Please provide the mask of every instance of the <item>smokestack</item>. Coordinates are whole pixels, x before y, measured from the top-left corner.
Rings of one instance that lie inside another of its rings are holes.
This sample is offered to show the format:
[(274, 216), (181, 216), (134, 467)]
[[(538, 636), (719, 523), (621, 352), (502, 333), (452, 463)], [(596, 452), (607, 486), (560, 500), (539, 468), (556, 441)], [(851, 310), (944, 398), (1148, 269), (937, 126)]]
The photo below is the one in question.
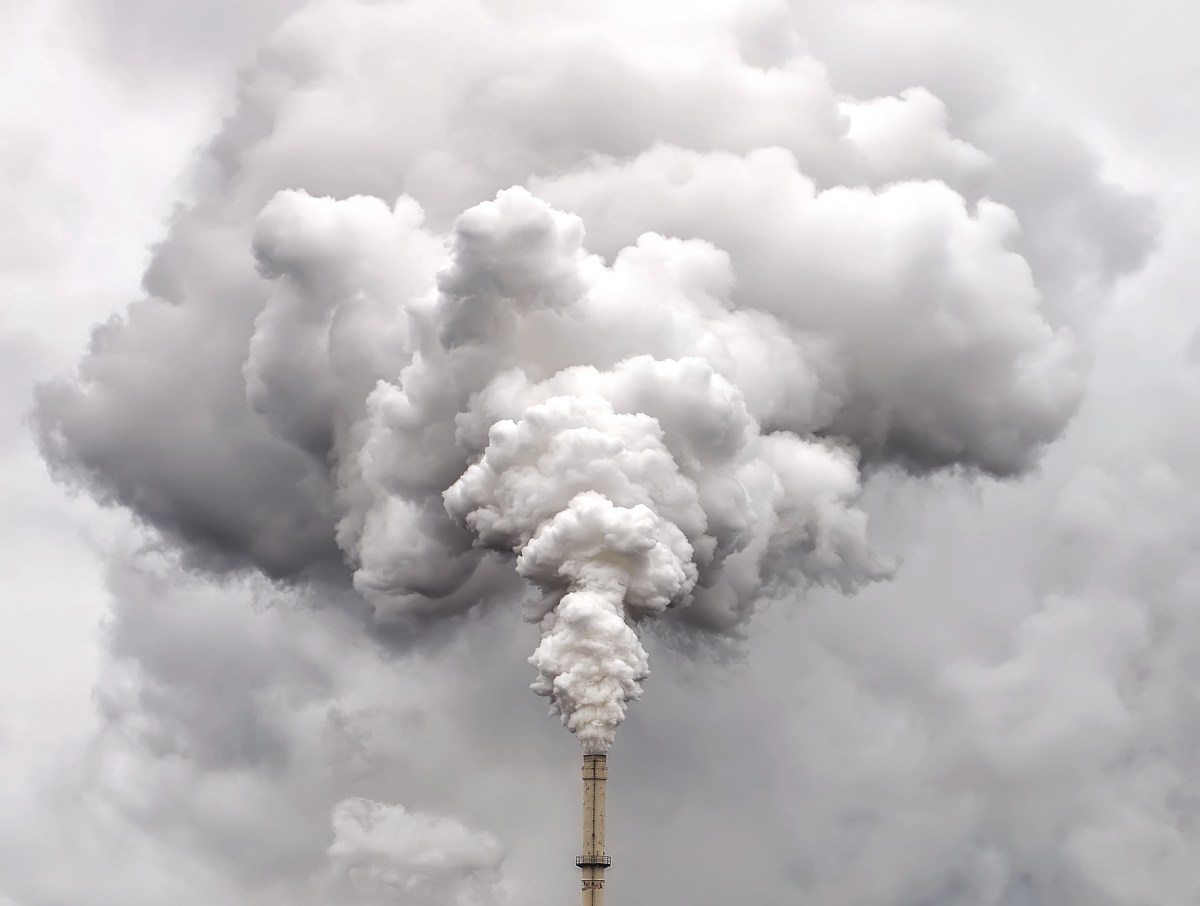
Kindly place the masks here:
[(607, 775), (606, 755), (602, 754), (585, 754), (582, 772), (584, 787), (583, 820), (583, 853), (577, 857), (576, 864), (582, 869), (582, 906), (604, 906), (604, 871), (611, 863), (610, 857), (604, 854), (605, 834), (605, 790)]

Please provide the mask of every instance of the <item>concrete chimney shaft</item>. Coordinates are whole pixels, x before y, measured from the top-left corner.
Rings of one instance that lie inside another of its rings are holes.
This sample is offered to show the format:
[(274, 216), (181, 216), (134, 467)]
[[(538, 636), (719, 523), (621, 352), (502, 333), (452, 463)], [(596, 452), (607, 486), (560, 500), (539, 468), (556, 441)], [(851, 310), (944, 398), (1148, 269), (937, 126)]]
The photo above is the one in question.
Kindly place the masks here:
[(582, 869), (582, 906), (604, 906), (604, 871), (612, 862), (605, 852), (605, 797), (607, 774), (606, 756), (602, 754), (585, 754), (582, 773), (584, 785), (582, 855), (577, 857), (576, 864)]

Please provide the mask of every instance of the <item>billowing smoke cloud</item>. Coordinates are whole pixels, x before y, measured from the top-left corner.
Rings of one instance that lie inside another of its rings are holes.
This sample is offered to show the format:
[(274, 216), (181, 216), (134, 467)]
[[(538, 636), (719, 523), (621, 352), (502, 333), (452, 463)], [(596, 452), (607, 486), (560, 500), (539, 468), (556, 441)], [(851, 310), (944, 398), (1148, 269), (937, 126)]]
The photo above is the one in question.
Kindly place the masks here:
[(183, 548), (191, 565), (219, 571), (253, 566), (272, 578), (353, 590), (383, 628), (408, 634), (509, 592), (501, 550), (543, 594), (529, 615), (541, 623), (535, 686), (588, 748), (603, 750), (649, 671), (638, 624), (659, 614), (681, 632), (737, 633), (760, 599), (822, 583), (848, 591), (889, 574), (893, 565), (868, 545), (861, 470), (1021, 474), (1069, 420), (1082, 387), (1078, 352), (1022, 247), (1019, 197), (1005, 198), (1002, 160), (950, 134), (946, 107), (924, 89), (857, 101), (836, 93), (819, 65), (799, 51), (787, 5), (617, 3), (566, 13), (549, 4), (323, 1), (288, 22), (266, 48), (198, 176), (197, 201), (177, 216), (145, 279), (146, 296), (98, 333), (76, 379), (44, 388), (38, 410), (48, 459), (105, 498), (129, 507)]

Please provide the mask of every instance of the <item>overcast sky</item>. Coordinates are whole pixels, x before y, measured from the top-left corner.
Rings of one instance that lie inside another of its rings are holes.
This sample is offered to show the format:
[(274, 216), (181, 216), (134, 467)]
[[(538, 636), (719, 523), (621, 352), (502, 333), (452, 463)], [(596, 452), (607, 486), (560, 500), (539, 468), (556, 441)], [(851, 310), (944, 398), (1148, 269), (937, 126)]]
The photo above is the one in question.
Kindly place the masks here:
[[(0, 463), (0, 582), (9, 619), (0, 650), (0, 906), (554, 903), (577, 894), (578, 746), (529, 690), (538, 629), (522, 621), (511, 561), (448, 592), (445, 600), (501, 599), (409, 638), (385, 620), (423, 565), (377, 558), (389, 543), (452, 560), (422, 520), (336, 547), (322, 471), (267, 454), (222, 407), (232, 396), (311, 454), (317, 402), (339, 412), (345, 385), (297, 401), (271, 387), (324, 386), (299, 353), (304, 334), (270, 334), (262, 306), (331, 294), (400, 293), (404, 263), (456, 234), (455, 216), (517, 184), (581, 219), (607, 268), (644, 230), (709, 241), (727, 257), (680, 258), (671, 280), (788, 318), (788, 293), (832, 301), (805, 326), (846, 352), (794, 376), (786, 356), (742, 386), (754, 412), (818, 422), (864, 456), (864, 478), (837, 500), (837, 577), (810, 559), (781, 574), (736, 645), (690, 646), (691, 623), (645, 637), (653, 673), (618, 734), (610, 762), (609, 901), (907, 906), (1186, 906), (1200, 901), (1200, 707), (1193, 678), (1200, 663), (1200, 533), (1198, 268), (1200, 81), (1185, 4), (1011, 0), (699, 3), (685, 18), (672, 2), (613, 2), (611, 15), (538, 0), (158, 2), (150, 0), (0, 0)], [(255, 220), (278, 190), (416, 199), (426, 220), (401, 253), (385, 207), (331, 239), (324, 209), (274, 207), (281, 221)], [(925, 186), (892, 220), (868, 205), (849, 221), (898, 223), (889, 244), (838, 245), (840, 209), (791, 215), (790, 200), (842, 185), (882, 199), (897, 180)], [(35, 389), (83, 362), (98, 393), (43, 395), (38, 422), (66, 432), (52, 479), (32, 419)], [(962, 291), (954, 328), (991, 358), (979, 367), (954, 355), (921, 300)], [(440, 447), (398, 446), (406, 470), (387, 487), (441, 473)], [(848, 537), (861, 511), (870, 519), (871, 548), (899, 565), (887, 580)], [(387, 358), (387, 330), (352, 335), (344, 360)], [(140, 307), (85, 356), (91, 330), (134, 303)], [(947, 237), (889, 269), (913, 235)], [(869, 316), (841, 317), (859, 275)], [(351, 591), (340, 551), (360, 565)]]

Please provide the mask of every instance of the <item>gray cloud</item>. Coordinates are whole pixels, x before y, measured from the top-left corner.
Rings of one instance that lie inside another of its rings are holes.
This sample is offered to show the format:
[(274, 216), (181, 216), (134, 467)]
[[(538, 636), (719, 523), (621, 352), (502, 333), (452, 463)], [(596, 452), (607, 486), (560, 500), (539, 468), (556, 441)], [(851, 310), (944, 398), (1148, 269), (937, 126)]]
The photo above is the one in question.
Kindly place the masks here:
[[(395, 111), (404, 67), (439, 64), (370, 53), (387, 13), (294, 23), (245, 82), (242, 106), (215, 144), (196, 208), (178, 216), (147, 277), (148, 299), (100, 335), (83, 368), (86, 387), (49, 390), (44, 409), (64, 430), (63, 467), (87, 464), (97, 485), (187, 545), (186, 566), (252, 562), (277, 577), (317, 576), (315, 587), (289, 587), (242, 575), (206, 580), (163, 564), (116, 571), (100, 734), (85, 764), (56, 777), (57, 807), (71, 833), (37, 837), (80, 869), (74, 882), (28, 867), (3, 874), (18, 902), (316, 902), (402, 888), (471, 903), (511, 897), (546, 904), (571, 891), (577, 780), (572, 752), (524, 688), (534, 633), (508, 608), (485, 609), (431, 649), (389, 654), (342, 617), (334, 492), (325, 455), (337, 436), (341, 394), (360, 399), (403, 338), (364, 329), (350, 298), (381, 306), (422, 291), (424, 278), (401, 285), (409, 259), (433, 254), (460, 210), (515, 181), (584, 217), (588, 246), (611, 264), (649, 220), (668, 233), (688, 224), (731, 254), (737, 298), (777, 283), (745, 262), (756, 249), (730, 220), (746, 202), (728, 189), (739, 167), (766, 183), (742, 232), (769, 237), (772, 181), (745, 164), (757, 143), (784, 145), (816, 185), (883, 186), (898, 178), (938, 178), (973, 203), (985, 194), (1015, 209), (1023, 231), (1011, 241), (1030, 266), (1049, 330), (1068, 326), (1097, 362), (1080, 415), (1023, 485), (872, 472), (859, 505), (871, 516), (877, 545), (904, 558), (897, 577), (847, 600), (830, 591), (785, 592), (750, 624), (744, 662), (710, 667), (648, 639), (655, 674), (612, 753), (612, 897), (723, 902), (734, 897), (882, 906), (1189, 903), (1196, 895), (1187, 856), (1195, 847), (1195, 735), (1191, 720), (1193, 440), (1187, 420), (1197, 386), (1186, 357), (1195, 322), (1178, 293), (1193, 232), (1173, 208), (1165, 247), (1115, 310), (1103, 305), (1123, 275), (1147, 261), (1153, 229), (1143, 202), (1102, 179), (1099, 162), (1060, 126), (1048, 130), (960, 19), (902, 4), (807, 22), (789, 39), (782, 5), (763, 4), (729, 27), (745, 57), (771, 65), (805, 45), (829, 65), (833, 85), (863, 98), (923, 85), (929, 92), (862, 106), (848, 145), (831, 145), (819, 114), (851, 102), (791, 97), (809, 112), (742, 139), (728, 117), (695, 113), (739, 109), (733, 79), (661, 84), (639, 41), (660, 47), (663, 23), (641, 11), (624, 47), (538, 58), (545, 82), (514, 77), (409, 111), (402, 130)], [(1032, 435), (985, 442), (972, 430), (911, 458), (900, 435), (876, 434), (877, 449), (912, 466), (941, 465), (963, 451), (1004, 473), (1020, 467), (1059, 427), (1052, 414)], [(281, 220), (253, 236), (251, 223), (277, 188), (381, 195), (362, 219)], [(670, 193), (683, 154), (641, 146), (661, 136), (703, 154), (737, 142), (704, 221)], [(301, 314), (333, 299), (356, 357), (334, 357)], [(344, 812), (396, 816), (389, 842), (364, 830), (354, 851), (331, 820)], [(419, 871), (410, 828), (441, 829), (442, 874)], [(404, 190), (425, 207), (425, 232), (395, 237), (413, 210), (388, 206)], [(494, 54), (479, 19), (464, 13), (463, 47)], [(879, 383), (872, 399), (903, 407), (910, 384)], [(350, 863), (364, 866), (367, 884), (331, 888)], [(320, 46), (335, 25), (358, 57)], [(404, 20), (429, 45), (446, 24)], [(463, 152), (487, 137), (493, 155), (481, 164)], [(126, 855), (111, 872), (97, 840)], [(572, 122), (570, 99), (584, 97), (591, 115)], [(263, 331), (270, 307), (297, 314)], [(901, 26), (915, 33), (911, 42), (880, 39)], [(248, 395), (247, 372), (269, 379)], [(361, 796), (392, 806), (344, 806)]]
[(992, 17), (969, 15), (960, 4), (903, 0), (884, 4), (807, 4), (795, 10), (813, 50), (829, 69), (830, 77), (844, 90), (862, 94), (889, 94), (919, 84), (944, 101), (956, 135), (988, 151), (992, 163), (987, 193), (1020, 211), (1022, 230), (1016, 246), (1034, 268), (1052, 311), (1082, 331), (1096, 316), (1096, 304), (1115, 278), (1142, 265), (1153, 246), (1155, 218), (1148, 199), (1122, 190), (1105, 178), (1103, 163), (1075, 131), (1062, 106), (1030, 84), (1028, 73), (1013, 71), (1013, 56), (997, 41)]
[[(460, 3), (455, 18), (422, 4), (378, 5), (319, 2), (284, 25), (243, 80), (242, 105), (212, 146), (194, 205), (181, 209), (145, 277), (146, 296), (97, 332), (77, 375), (44, 387), (38, 407), (44, 453), (58, 473), (133, 511), (187, 549), (189, 565), (217, 572), (252, 565), (273, 579), (349, 583), (383, 623), (412, 625), (480, 605), (497, 566), (480, 545), (516, 555), (517, 571), (545, 591), (536, 686), (589, 745), (606, 747), (649, 668), (624, 610), (640, 619), (678, 607), (683, 621), (726, 632), (744, 621), (762, 595), (812, 581), (851, 589), (891, 571), (867, 542), (858, 465), (1014, 475), (1026, 470), (1071, 417), (1081, 388), (1080, 354), (1016, 246), (1022, 218), (1058, 236), (1054, 205), (1011, 207), (988, 198), (994, 164), (1010, 164), (1044, 202), (1048, 193), (1031, 161), (952, 138), (944, 106), (924, 89), (860, 101), (836, 93), (816, 61), (800, 54), (759, 69), (727, 42), (745, 22), (719, 5), (667, 42), (660, 27), (684, 25), (666, 8), (645, 19), (621, 7), (592, 15), (550, 41), (529, 39), (555, 18)], [(1141, 261), (1140, 248), (1117, 260), (1100, 231), (1073, 238), (1082, 256), (1058, 254), (1043, 287), (1102, 284)], [(1055, 180), (1063, 204), (1126, 209), (1133, 204), (1114, 186)], [(437, 100), (405, 90), (405, 68), (436, 42)], [(312, 192), (387, 190), (402, 198), (320, 198)], [(603, 665), (606, 693), (583, 681)], [(518, 186), (527, 182), (558, 210)]]
[(283, 18), (302, 5), (301, 0), (219, 0), (201, 5), (185, 3), (159, 3), (152, 0), (89, 0), (70, 3), (73, 13), (86, 27), (87, 44), (102, 57), (118, 64), (118, 73), (130, 77), (149, 75), (159, 77), (228, 75), (229, 69), (249, 62), (260, 43)]
[[(704, 44), (681, 57), (697, 74), (690, 80), (638, 50), (662, 34), (616, 10), (582, 47), (570, 36), (529, 56), (502, 51), (518, 36), (504, 22), (467, 3), (452, 28), (423, 5), (318, 4), (282, 29), (244, 81), (241, 105), (212, 147), (210, 174), (195, 206), (181, 213), (146, 275), (147, 296), (97, 335), (76, 383), (46, 388), (41, 406), (47, 455), (63, 470), (76, 470), (99, 495), (130, 505), (213, 567), (246, 559), (276, 577), (339, 569), (332, 528), (347, 510), (334, 485), (348, 481), (345, 463), (333, 478), (325, 461), (336, 434), (353, 431), (312, 410), (281, 426), (263, 418), (262, 393), (306, 384), (286, 372), (269, 379), (257, 364), (281, 305), (259, 320), (269, 289), (253, 268), (249, 224), (276, 189), (413, 196), (436, 231), (463, 207), (535, 172), (546, 193), (584, 211), (601, 250), (611, 255), (647, 226), (716, 240), (731, 250), (738, 305), (762, 308), (833, 345), (792, 354), (815, 368), (815, 412), (760, 405), (752, 410), (773, 427), (851, 437), (869, 456), (898, 457), (923, 469), (964, 462), (1002, 473), (1020, 469), (1068, 416), (1077, 390), (1067, 339), (1039, 321), (1037, 295), (1020, 259), (1002, 250), (1014, 225), (1001, 207), (973, 207), (931, 181), (892, 186), (892, 180), (944, 180), (949, 188), (982, 184), (992, 150), (951, 140), (935, 98), (916, 92), (890, 102), (841, 100), (811, 60), (764, 72)], [(379, 256), (388, 239), (365, 240), (366, 223), (357, 226), (360, 244), (329, 278), (343, 283), (300, 289), (336, 308), (346, 292), (399, 295), (418, 291), (433, 264), (384, 265)], [(356, 418), (351, 393), (404, 367), (405, 338), (379, 336), (377, 349), (355, 364), (338, 351), (339, 418)], [(880, 258), (873, 278), (849, 277), (856, 256), (919, 208), (940, 211), (896, 258), (905, 278)], [(729, 233), (745, 192), (777, 191), (786, 184), (795, 201), (772, 222)], [(1058, 265), (1074, 280), (1103, 279), (1107, 271), (1136, 264), (1138, 254), (1114, 262), (1100, 234), (1075, 239), (1092, 256)], [(1067, 207), (1122, 204), (1123, 194), (1094, 179), (1053, 186)], [(305, 256), (337, 254), (319, 245), (290, 252), (299, 265), (263, 263), (302, 288), (317, 265)], [(660, 200), (654, 216), (589, 201), (632, 193)], [(958, 229), (962, 261), (939, 275), (936, 245)], [(693, 155), (694, 181), (670, 195), (672, 155)], [(1008, 296), (1010, 325), (989, 323), (988, 291)], [(888, 345), (880, 346), (874, 318), (864, 310), (895, 312)], [(877, 234), (837, 231), (840, 218), (875, 218)], [(751, 168), (746, 152), (775, 145), (773, 168)], [(439, 97), (404, 93), (418, 66)], [(1048, 229), (1044, 207), (1029, 205), (1024, 230)], [(563, 112), (591, 95), (588, 120), (573, 123)], [(916, 328), (935, 312), (948, 323), (943, 337)], [(811, 194), (832, 182), (880, 191)], [(992, 271), (979, 286), (956, 282), (971, 268)], [(593, 162), (592, 155), (633, 155), (646, 153), (629, 164)], [(797, 306), (773, 287), (808, 286)], [(693, 28), (720, 35), (721, 11)], [(955, 329), (980, 332), (951, 354)], [(305, 342), (323, 342), (320, 307)], [(615, 74), (601, 86), (589, 73), (602, 64)], [(724, 116), (691, 115), (701, 99)], [(437, 61), (421, 57), (431, 45), (443, 48)], [(904, 136), (903, 156), (883, 151)], [(793, 254), (784, 242), (809, 231)], [(452, 59), (472, 60), (472, 69), (449, 67)], [(446, 460), (427, 437), (425, 454)], [(551, 127), (558, 137), (549, 145), (538, 136)], [(412, 48), (404, 55), (382, 33)], [(710, 216), (692, 209), (707, 200)], [(649, 150), (654, 142), (684, 146)]]

